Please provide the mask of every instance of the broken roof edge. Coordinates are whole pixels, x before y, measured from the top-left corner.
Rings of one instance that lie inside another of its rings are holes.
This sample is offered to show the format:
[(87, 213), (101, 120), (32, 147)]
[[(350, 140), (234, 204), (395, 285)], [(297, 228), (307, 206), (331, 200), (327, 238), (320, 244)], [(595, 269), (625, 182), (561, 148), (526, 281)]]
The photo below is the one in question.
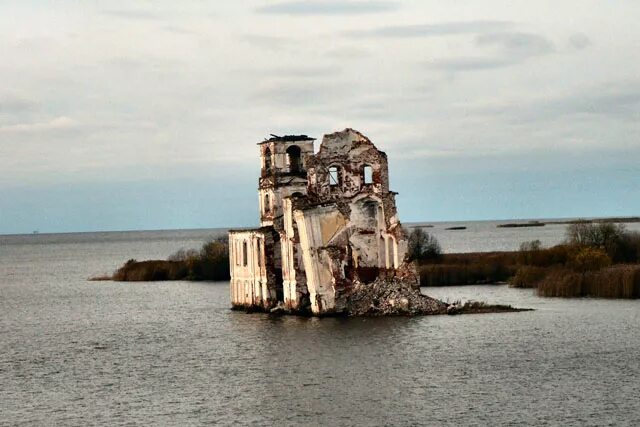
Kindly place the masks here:
[(337, 131), (327, 134), (324, 135), (324, 138), (330, 138), (335, 137), (341, 134), (345, 134), (350, 132), (356, 134), (362, 138), (370, 142), (371, 142), (367, 136), (366, 136), (361, 132), (355, 129), (348, 127), (340, 131)]
[(352, 128), (345, 128), (345, 129), (331, 133), (323, 135), (321, 143), (319, 147), (319, 153), (329, 148), (325, 146), (330, 144), (334, 141), (343, 137), (349, 134), (355, 134), (357, 138), (351, 141), (350, 140), (352, 148), (356, 143), (363, 143), (368, 145), (372, 147), (378, 151), (382, 153), (368, 137), (361, 132)]
[(285, 135), (281, 136), (270, 134), (270, 138), (265, 138), (265, 140), (256, 144), (260, 145), (271, 142), (287, 142), (308, 141), (315, 141), (316, 139), (305, 134), (299, 135)]

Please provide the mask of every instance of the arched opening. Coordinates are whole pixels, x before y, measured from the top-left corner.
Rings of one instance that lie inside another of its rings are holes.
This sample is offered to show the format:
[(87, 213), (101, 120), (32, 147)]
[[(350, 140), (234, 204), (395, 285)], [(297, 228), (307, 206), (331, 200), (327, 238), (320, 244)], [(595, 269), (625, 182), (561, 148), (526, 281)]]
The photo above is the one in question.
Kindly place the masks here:
[(363, 168), (363, 181), (365, 185), (368, 184), (372, 184), (373, 182), (373, 170), (372, 166), (366, 164)]
[(271, 152), (269, 148), (266, 148), (264, 152), (264, 168), (266, 172), (270, 172), (272, 167), (272, 157)]
[(264, 213), (266, 214), (271, 212), (271, 204), (270, 197), (268, 193), (267, 192), (264, 196)]
[(378, 248), (379, 252), (379, 259), (378, 266), (381, 268), (386, 268), (387, 264), (386, 249), (386, 242), (383, 236), (380, 236), (379, 240), (379, 244)]
[(395, 240), (393, 236), (388, 236), (387, 243), (387, 268), (397, 268), (396, 262), (395, 259), (395, 244), (396, 246)]
[(329, 185), (332, 186), (336, 186), (340, 185), (340, 171), (339, 167), (335, 166), (331, 166), (330, 168), (329, 166)]
[(373, 231), (378, 229), (378, 209), (379, 203), (375, 200), (370, 199), (366, 198), (368, 199), (363, 199), (357, 202), (358, 209), (360, 213), (362, 219), (362, 223), (361, 227), (366, 228)]
[(299, 192), (295, 192), (290, 196), (293, 198), (303, 197), (304, 195), (303, 193)]
[(363, 211), (368, 219), (374, 220), (376, 217), (376, 213), (378, 205), (376, 201), (370, 200), (368, 200), (363, 203)]
[(288, 147), (286, 151), (288, 157), (289, 171), (292, 173), (297, 173), (302, 171), (301, 150), (298, 146), (294, 145)]
[(257, 239), (256, 244), (256, 252), (257, 264), (260, 269), (263, 265), (262, 258), (262, 245), (263, 247), (262, 241), (261, 239)]
[(248, 264), (248, 251), (247, 242), (245, 241), (243, 241), (242, 246), (242, 255), (243, 265), (245, 268)]

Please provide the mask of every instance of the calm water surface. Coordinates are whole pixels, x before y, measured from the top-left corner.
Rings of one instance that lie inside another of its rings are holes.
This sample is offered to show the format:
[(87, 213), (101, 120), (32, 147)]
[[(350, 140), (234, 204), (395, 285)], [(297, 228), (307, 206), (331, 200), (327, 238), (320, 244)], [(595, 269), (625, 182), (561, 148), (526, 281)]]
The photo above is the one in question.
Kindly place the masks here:
[[(426, 293), (446, 300), (473, 299), (536, 308), (533, 312), (487, 315), (373, 319), (313, 319), (246, 314), (229, 311), (228, 283), (134, 283), (86, 282), (87, 276), (110, 272), (128, 258), (164, 258), (180, 247), (199, 247), (204, 240), (220, 230), (177, 231), (23, 236), (0, 236), (0, 425), (183, 425), (188, 424), (261, 425), (640, 425), (640, 301), (538, 299), (531, 291), (495, 286), (424, 288)], [(435, 232), (447, 250), (513, 249), (523, 240), (538, 238), (550, 244), (562, 238), (563, 226), (553, 236), (549, 228), (497, 230), (486, 223), (467, 223), (471, 229), (461, 232), (445, 232), (440, 224)]]

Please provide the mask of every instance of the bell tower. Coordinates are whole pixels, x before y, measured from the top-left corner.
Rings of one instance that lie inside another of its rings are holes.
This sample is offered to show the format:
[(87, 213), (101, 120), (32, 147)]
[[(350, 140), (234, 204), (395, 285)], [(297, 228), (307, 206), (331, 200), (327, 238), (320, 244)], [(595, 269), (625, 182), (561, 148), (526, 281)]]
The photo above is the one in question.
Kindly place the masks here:
[(261, 226), (274, 226), (279, 232), (283, 227), (283, 198), (298, 193), (304, 196), (307, 192), (306, 157), (314, 154), (314, 139), (305, 135), (289, 135), (283, 136), (271, 135), (271, 137), (260, 143), (261, 171), (258, 191)]

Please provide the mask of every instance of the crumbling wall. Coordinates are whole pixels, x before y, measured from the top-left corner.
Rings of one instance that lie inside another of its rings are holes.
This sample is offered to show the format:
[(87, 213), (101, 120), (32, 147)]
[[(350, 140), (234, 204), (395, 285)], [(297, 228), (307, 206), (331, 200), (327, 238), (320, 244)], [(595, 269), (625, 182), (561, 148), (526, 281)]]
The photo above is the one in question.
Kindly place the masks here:
[(295, 210), (293, 214), (300, 236), (300, 245), (306, 278), (306, 283), (312, 312), (316, 314), (330, 313), (334, 311), (335, 305), (335, 290), (336, 282), (332, 268), (332, 253), (323, 240), (323, 229), (320, 223), (325, 217), (335, 216), (335, 210), (330, 207), (318, 207), (307, 210)]
[[(389, 191), (388, 168), (386, 155), (380, 151), (363, 134), (350, 129), (324, 136), (319, 152), (307, 158), (308, 178), (307, 195), (289, 206), (292, 211), (292, 223), (298, 227), (307, 288), (312, 310), (316, 315), (348, 311), (348, 297), (355, 285), (376, 282), (384, 271), (397, 269), (405, 258), (407, 234), (398, 221), (395, 203), (395, 193)], [(371, 168), (371, 181), (367, 182), (364, 168)], [(339, 173), (336, 181), (336, 169)]]
[[(385, 153), (377, 149), (370, 140), (360, 133), (351, 129), (347, 129), (341, 132), (325, 135), (319, 150), (317, 154), (307, 159), (307, 167), (309, 179), (308, 191), (310, 198), (317, 203), (321, 203), (346, 198), (350, 198), (362, 193), (385, 193), (389, 191), (388, 170), (387, 158)], [(331, 185), (330, 171), (332, 167), (338, 167), (339, 185)], [(369, 165), (372, 169), (372, 183), (365, 184), (364, 167)]]
[(284, 211), (283, 224), (283, 230), (281, 233), (282, 259), (284, 298), (284, 305), (288, 310), (299, 311), (310, 311), (310, 301), (305, 270), (302, 257), (302, 250), (300, 244), (300, 237), (297, 225), (293, 217), (293, 206), (295, 197), (293, 198), (288, 197), (283, 200)]
[[(368, 138), (352, 129), (325, 135), (317, 153), (313, 155), (313, 139), (304, 136), (274, 137), (260, 144), (262, 168), (258, 191), (262, 226), (265, 231), (264, 246), (266, 271), (237, 268), (232, 269), (232, 302), (238, 306), (285, 310), (293, 312), (312, 312), (318, 315), (363, 313), (367, 303), (376, 314), (379, 307), (390, 313), (396, 310), (426, 310), (429, 305), (420, 295), (415, 274), (405, 262), (407, 247), (407, 232), (400, 224), (395, 203), (396, 193), (389, 191), (388, 163), (386, 154), (378, 150)], [(302, 158), (290, 156), (297, 152)], [(253, 278), (252, 286), (245, 282)], [(387, 302), (378, 303), (381, 298)]]
[(232, 230), (229, 234), (230, 267), (231, 273), (230, 289), (232, 306), (236, 308), (269, 310), (277, 305), (278, 297), (277, 259), (275, 258), (279, 252), (279, 237), (270, 226), (253, 230)]

